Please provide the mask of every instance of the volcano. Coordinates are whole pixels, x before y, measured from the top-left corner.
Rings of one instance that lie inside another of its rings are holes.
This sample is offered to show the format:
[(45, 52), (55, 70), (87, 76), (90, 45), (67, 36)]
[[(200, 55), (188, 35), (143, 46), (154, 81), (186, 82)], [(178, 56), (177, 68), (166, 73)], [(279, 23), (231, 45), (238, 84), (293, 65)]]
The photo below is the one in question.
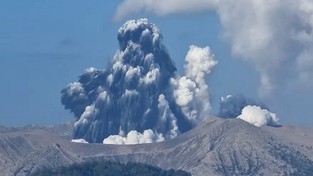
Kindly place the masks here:
[(257, 127), (240, 119), (224, 119), (212, 117), (191, 130), (178, 136), (177, 138), (162, 142), (150, 144), (124, 145), (88, 144), (70, 142), (66, 130), (52, 130), (54, 127), (31, 127), (18, 129), (4, 128), (0, 135), (0, 171), (3, 176), (20, 175), (30, 175), (39, 168), (45, 167), (52, 168), (88, 161), (99, 160), (107, 160), (116, 161), (124, 163), (131, 162), (145, 163), (165, 169), (181, 169), (189, 172), (196, 176), (213, 175), (300, 175), (313, 175), (313, 128), (308, 128), (297, 126), (290, 126), (286, 125), (280, 128), (264, 127)]

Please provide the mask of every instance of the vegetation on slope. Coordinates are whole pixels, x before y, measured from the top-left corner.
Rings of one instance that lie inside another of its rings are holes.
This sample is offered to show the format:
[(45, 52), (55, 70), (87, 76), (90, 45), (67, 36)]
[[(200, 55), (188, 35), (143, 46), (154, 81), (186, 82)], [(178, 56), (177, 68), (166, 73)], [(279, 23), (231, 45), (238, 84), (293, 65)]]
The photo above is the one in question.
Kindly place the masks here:
[(134, 163), (130, 163), (122, 164), (117, 162), (107, 161), (95, 161), (91, 162), (87, 162), (78, 164), (74, 164), (70, 166), (66, 167), (61, 167), (54, 169), (42, 168), (36, 171), (32, 176), (74, 176), (72, 175), (79, 176), (191, 176), (191, 174), (181, 170), (163, 170), (159, 168), (152, 166), (144, 164)]

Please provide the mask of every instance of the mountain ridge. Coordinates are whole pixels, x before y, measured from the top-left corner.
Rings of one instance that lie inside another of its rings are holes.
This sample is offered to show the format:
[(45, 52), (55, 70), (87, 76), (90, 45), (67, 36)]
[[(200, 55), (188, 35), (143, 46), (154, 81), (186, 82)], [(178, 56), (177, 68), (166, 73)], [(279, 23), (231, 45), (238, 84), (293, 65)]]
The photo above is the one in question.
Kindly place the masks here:
[[(114, 145), (74, 143), (69, 141), (68, 136), (63, 136), (53, 130), (39, 129), (17, 131), (2, 133), (0, 135), (0, 172), (6, 175), (28, 175), (32, 173), (37, 169), (41, 167), (48, 167), (52, 168), (64, 165), (65, 166), (86, 161), (101, 160), (110, 160), (125, 163), (129, 161), (148, 164), (159, 167), (163, 169), (181, 169), (192, 173), (192, 175), (308, 175), (313, 174), (313, 143), (306, 139), (311, 137), (309, 133), (313, 130), (307, 129), (303, 131), (298, 127), (294, 127), (294, 130), (289, 126), (278, 128), (261, 127), (261, 129), (239, 119), (222, 119), (213, 117), (208, 119), (193, 129), (181, 135), (174, 139), (163, 142), (150, 144), (126, 145), (118, 146)], [(297, 130), (298, 134), (294, 133)]]

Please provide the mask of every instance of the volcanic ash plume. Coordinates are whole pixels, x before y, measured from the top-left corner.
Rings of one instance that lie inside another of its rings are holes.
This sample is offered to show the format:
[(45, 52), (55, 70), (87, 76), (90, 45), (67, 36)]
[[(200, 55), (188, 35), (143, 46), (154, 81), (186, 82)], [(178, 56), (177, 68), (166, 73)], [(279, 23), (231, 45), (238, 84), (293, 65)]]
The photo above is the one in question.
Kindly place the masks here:
[(68, 87), (62, 90), (62, 104), (74, 114), (77, 119), (75, 124), (74, 135), (74, 139), (83, 139), (89, 142), (101, 142), (113, 144), (128, 144), (158, 142), (167, 139), (171, 139), (195, 126), (199, 119), (209, 116), (210, 105), (209, 102), (208, 87), (205, 80), (206, 75), (210, 73), (216, 63), (208, 47), (203, 49), (192, 45), (186, 57), (186, 76), (180, 77), (175, 75), (176, 68), (162, 42), (162, 36), (158, 28), (153, 24), (149, 23), (147, 19), (140, 19), (126, 22), (118, 31), (119, 50), (116, 53), (112, 62), (106, 70), (98, 70), (94, 68), (86, 69), (85, 73), (81, 75), (79, 81), (68, 85)]

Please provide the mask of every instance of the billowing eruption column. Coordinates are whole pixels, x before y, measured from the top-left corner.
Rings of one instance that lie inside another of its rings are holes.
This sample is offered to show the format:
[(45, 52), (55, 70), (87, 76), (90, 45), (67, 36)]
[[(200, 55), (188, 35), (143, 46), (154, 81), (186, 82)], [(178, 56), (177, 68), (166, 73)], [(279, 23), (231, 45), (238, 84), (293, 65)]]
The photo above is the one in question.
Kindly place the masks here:
[[(200, 48), (192, 45), (186, 58), (187, 62), (185, 66), (187, 74), (183, 77), (175, 76), (176, 68), (162, 42), (162, 36), (158, 28), (153, 24), (149, 23), (147, 19), (141, 19), (128, 21), (119, 29), (118, 34), (119, 48), (114, 57), (112, 62), (106, 70), (98, 70), (94, 68), (86, 69), (85, 73), (80, 76), (79, 82), (72, 83), (62, 90), (62, 104), (74, 114), (77, 119), (75, 124), (74, 139), (83, 139), (89, 142), (102, 142), (106, 143), (129, 144), (153, 142), (174, 138), (179, 134), (191, 129), (200, 119), (208, 115), (210, 107), (208, 93), (208, 87), (204, 78), (209, 73), (216, 63), (210, 53), (209, 48)], [(200, 62), (193, 62), (198, 59)]]

